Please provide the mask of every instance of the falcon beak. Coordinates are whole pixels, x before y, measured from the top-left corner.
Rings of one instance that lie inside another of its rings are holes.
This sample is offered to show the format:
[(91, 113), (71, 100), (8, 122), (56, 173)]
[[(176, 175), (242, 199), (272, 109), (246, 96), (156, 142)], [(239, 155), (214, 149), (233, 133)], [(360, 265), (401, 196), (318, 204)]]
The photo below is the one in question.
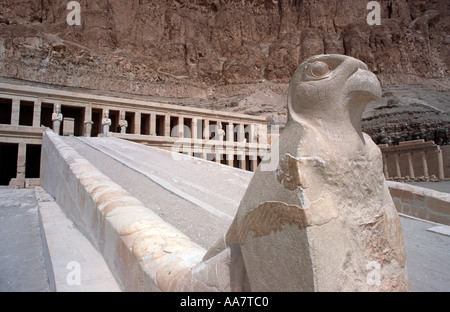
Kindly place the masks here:
[(382, 94), (381, 85), (376, 75), (370, 71), (362, 68), (358, 68), (348, 79), (345, 85), (346, 92), (348, 100), (354, 100), (356, 96), (359, 101), (363, 102), (366, 104), (372, 101), (379, 100)]

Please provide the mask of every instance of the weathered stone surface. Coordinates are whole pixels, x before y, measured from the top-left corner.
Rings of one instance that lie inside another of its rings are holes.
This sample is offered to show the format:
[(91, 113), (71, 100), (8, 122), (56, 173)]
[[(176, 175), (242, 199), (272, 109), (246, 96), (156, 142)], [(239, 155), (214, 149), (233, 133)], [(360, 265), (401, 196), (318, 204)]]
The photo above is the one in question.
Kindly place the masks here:
[(447, 33), (449, 28), (449, 3), (445, 0), (426, 1), (380, 0), (382, 23), (378, 26), (369, 26), (366, 22), (368, 1), (331, 0), (321, 1), (306, 0), (208, 1), (201, 0), (155, 1), (120, 1), (80, 0), (82, 26), (67, 26), (66, 19), (69, 12), (66, 8), (67, 2), (51, 0), (40, 1), (28, 0), (4, 0), (0, 9), (0, 75), (45, 83), (175, 97), (190, 97), (227, 96), (245, 93), (248, 84), (258, 84), (263, 81), (271, 83), (288, 83), (298, 65), (309, 56), (324, 53), (346, 54), (361, 59), (379, 76), (383, 83), (416, 83), (430, 77), (436, 85), (445, 86), (445, 81), (440, 82), (439, 78), (449, 77), (449, 49)]
[[(311, 58), (300, 65), (291, 81), (288, 103), (289, 119), (286, 127), (279, 140), (279, 165), (276, 171), (263, 171), (260, 166), (254, 176), (242, 200), (235, 218), (225, 238), (206, 255), (205, 260), (209, 261), (226, 253), (230, 245), (239, 244), (251, 291), (384, 291), (406, 291), (409, 287), (406, 269), (406, 260), (400, 223), (383, 174), (381, 152), (369, 137), (361, 132), (361, 116), (368, 102), (381, 96), (380, 82), (362, 61), (342, 55), (320, 55)], [(377, 280), (371, 280), (370, 266), (376, 267)], [(220, 245), (226, 248), (220, 252)]]

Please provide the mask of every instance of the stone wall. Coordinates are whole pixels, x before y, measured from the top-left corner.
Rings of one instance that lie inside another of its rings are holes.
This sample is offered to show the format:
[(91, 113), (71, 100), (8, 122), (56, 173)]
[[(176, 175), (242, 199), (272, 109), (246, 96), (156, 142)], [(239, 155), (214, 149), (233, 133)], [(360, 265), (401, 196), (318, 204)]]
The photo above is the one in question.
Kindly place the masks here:
[(432, 190), (406, 184), (402, 183), (387, 181), (390, 191), (398, 212), (421, 219), (448, 225), (450, 225), (450, 194), (439, 192)]

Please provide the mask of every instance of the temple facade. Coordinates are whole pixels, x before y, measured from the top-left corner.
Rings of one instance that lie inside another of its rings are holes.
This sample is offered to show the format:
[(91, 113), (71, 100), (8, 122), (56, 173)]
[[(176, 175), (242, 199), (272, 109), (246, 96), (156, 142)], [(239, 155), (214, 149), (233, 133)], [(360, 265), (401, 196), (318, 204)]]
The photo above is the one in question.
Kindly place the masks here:
[(26, 86), (0, 82), (0, 141), (1, 185), (24, 187), (39, 183), (39, 170), (42, 135), (46, 128), (51, 128), (60, 135), (94, 137), (107, 135), (189, 155), (254, 172), (262, 158), (269, 149), (273, 136), (269, 133), (266, 119), (262, 117), (181, 106), (135, 99), (107, 96), (32, 86)]

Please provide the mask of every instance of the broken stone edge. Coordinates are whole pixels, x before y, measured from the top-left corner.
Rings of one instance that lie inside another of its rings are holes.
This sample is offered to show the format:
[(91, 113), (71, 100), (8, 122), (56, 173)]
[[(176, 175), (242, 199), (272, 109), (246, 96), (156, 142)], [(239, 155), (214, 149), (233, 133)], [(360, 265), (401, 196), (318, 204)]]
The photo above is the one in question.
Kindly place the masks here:
[(124, 291), (210, 291), (211, 289), (191, 276), (193, 268), (200, 264), (206, 251), (177, 229), (163, 220), (126, 191), (103, 174), (49, 129), (43, 135), (41, 170), (41, 186), (50, 194), (54, 196), (56, 201), (67, 215), (96, 248), (100, 251), (112, 273)]

